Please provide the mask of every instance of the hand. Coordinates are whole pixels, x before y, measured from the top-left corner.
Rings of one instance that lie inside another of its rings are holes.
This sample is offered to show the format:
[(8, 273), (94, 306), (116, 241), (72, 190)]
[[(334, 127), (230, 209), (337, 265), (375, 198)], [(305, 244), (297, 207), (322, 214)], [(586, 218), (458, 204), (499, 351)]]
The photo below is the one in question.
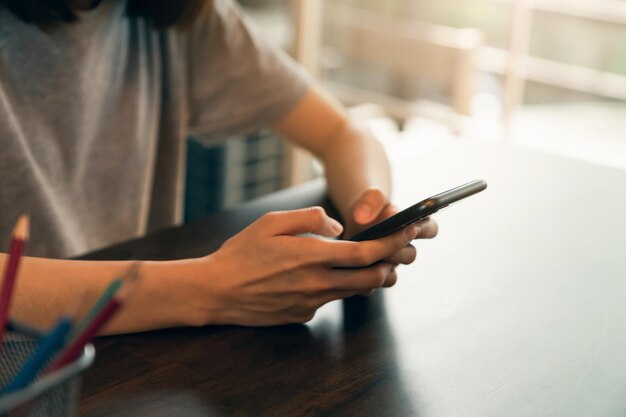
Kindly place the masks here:
[(312, 233), (327, 237), (339, 236), (344, 230), (339, 223), (327, 216), (322, 208), (315, 207), (301, 210), (269, 213), (229, 240), (216, 252), (203, 259), (208, 279), (202, 281), (205, 302), (214, 314), (210, 319), (211, 324), (270, 325), (309, 321), (318, 308), (331, 301), (348, 297), (383, 286), (393, 267), (393, 263), (377, 261), (393, 256), (397, 259), (399, 251), (407, 246), (417, 235), (416, 227), (409, 227), (376, 241), (354, 242), (299, 236), (305, 233)]
[[(349, 209), (350, 216), (346, 222), (346, 236), (349, 237), (395, 214), (399, 211), (395, 206), (391, 204), (381, 190), (372, 188), (364, 192)], [(416, 259), (416, 249), (410, 244), (383, 260), (394, 265), (385, 281), (384, 287), (393, 286), (397, 280), (397, 275), (394, 268), (400, 264), (410, 264)], [(417, 234), (416, 238), (432, 238), (436, 236), (438, 232), (438, 228), (437, 224), (433, 219), (428, 218), (417, 223)], [(366, 295), (369, 293), (364, 293), (361, 295)]]

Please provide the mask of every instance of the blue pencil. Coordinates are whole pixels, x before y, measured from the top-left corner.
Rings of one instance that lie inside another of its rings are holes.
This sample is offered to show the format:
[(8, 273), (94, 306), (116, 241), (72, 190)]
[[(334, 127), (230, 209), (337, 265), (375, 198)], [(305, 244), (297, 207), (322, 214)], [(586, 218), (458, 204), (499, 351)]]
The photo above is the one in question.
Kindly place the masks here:
[(61, 318), (53, 330), (48, 333), (39, 343), (36, 350), (32, 355), (25, 363), (14, 378), (4, 390), (4, 392), (11, 392), (16, 391), (25, 387), (35, 379), (40, 371), (46, 364), (51, 357), (63, 346), (66, 337), (72, 326), (72, 320), (68, 318)]
[(45, 333), (39, 329), (13, 319), (9, 319), (7, 326), (7, 331), (18, 333), (32, 338), (39, 339), (45, 337)]

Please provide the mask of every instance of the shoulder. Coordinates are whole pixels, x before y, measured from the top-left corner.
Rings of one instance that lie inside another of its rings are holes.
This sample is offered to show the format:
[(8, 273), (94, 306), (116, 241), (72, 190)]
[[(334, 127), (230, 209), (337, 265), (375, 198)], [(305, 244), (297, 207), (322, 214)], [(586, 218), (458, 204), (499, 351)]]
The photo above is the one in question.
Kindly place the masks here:
[(199, 44), (199, 46), (204, 46), (208, 43), (221, 44), (238, 44), (242, 42), (257, 39), (259, 36), (254, 26), (236, 2), (232, 0), (212, 0), (212, 4), (187, 32), (186, 35), (190, 42)]

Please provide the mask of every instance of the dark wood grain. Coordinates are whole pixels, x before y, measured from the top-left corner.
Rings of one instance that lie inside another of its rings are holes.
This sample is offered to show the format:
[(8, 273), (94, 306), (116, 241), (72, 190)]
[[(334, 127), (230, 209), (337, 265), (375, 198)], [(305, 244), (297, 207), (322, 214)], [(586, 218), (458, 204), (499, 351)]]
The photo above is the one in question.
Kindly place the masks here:
[[(626, 172), (494, 144), (460, 143), (456, 146), (410, 152), (394, 156), (396, 200), (401, 206), (474, 178), (486, 178), (489, 190), (437, 215), (442, 230), (437, 240), (417, 242), (418, 262), (401, 270), (397, 287), (376, 293), (371, 299), (352, 299), (326, 305), (309, 324), (266, 328), (215, 327), (170, 330), (98, 339), (96, 364), (85, 374), (80, 410), (82, 416), (361, 416), (626, 416)], [(302, 207), (324, 202), (324, 185), (318, 182), (271, 196), (231, 212), (218, 214), (198, 223), (166, 231), (85, 256), (92, 259), (170, 259), (201, 255), (217, 249), (221, 242), (267, 211)]]

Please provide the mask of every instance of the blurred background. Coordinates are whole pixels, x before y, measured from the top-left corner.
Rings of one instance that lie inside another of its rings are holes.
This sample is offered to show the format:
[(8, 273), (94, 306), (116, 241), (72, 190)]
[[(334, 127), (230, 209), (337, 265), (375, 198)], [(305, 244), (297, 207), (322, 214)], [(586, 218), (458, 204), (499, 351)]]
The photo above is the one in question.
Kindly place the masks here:
[[(316, 78), (376, 132), (390, 152), (411, 152), (453, 141), (474, 140), (508, 141), (524, 146), (599, 164), (626, 169), (626, 21), (626, 0), (239, 0), (245, 10), (269, 40), (286, 49)], [(267, 131), (223, 145), (203, 146), (201, 138), (194, 139), (190, 157), (202, 165), (203, 158), (216, 158), (226, 162), (212, 174), (193, 175), (193, 161), (190, 165), (189, 185), (210, 188), (210, 193), (188, 193), (186, 218), (191, 219), (289, 185), (297, 184), (320, 173), (308, 157), (290, 148)], [(194, 195), (206, 195), (203, 201), (192, 200)]]

